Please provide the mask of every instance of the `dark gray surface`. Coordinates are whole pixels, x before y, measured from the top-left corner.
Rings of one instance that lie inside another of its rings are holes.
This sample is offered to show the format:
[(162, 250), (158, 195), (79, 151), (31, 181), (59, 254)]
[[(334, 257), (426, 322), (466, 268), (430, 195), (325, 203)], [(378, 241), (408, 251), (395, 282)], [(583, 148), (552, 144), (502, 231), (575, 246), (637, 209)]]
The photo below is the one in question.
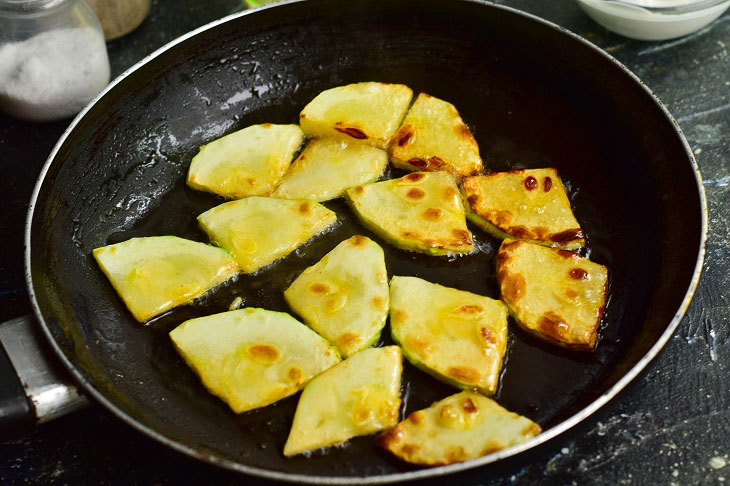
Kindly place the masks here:
[[(679, 40), (656, 43), (634, 42), (612, 34), (594, 24), (569, 0), (507, 0), (496, 2), (525, 10), (574, 30), (611, 53), (643, 79), (677, 118), (697, 156), (704, 177), (710, 213), (710, 234), (705, 271), (695, 299), (675, 336), (645, 374), (579, 430), (578, 436), (558, 441), (531, 465), (497, 476), (484, 477), (478, 471), (457, 479), (459, 484), (531, 484), (536, 482), (562, 484), (715, 484), (730, 480), (730, 364), (729, 346), (730, 237), (726, 213), (730, 207), (730, 143), (725, 135), (730, 127), (730, 61), (725, 44), (730, 44), (730, 14), (726, 14), (702, 31)], [(256, 482), (186, 459), (131, 430), (97, 406), (13, 439), (0, 441), (0, 484), (33, 483), (38, 484), (212, 482)], [(35, 125), (21, 123), (0, 115), (0, 164), (5, 170), (0, 193), (6, 212), (0, 223), (4, 256), (0, 261), (0, 318), (4, 320), (29, 311), (22, 278), (22, 229), (25, 210), (36, 175), (65, 124)], [(199, 2), (155, 2), (150, 17), (136, 32), (109, 45), (115, 75), (165, 42), (201, 24), (230, 12), (237, 4), (232, 1)]]

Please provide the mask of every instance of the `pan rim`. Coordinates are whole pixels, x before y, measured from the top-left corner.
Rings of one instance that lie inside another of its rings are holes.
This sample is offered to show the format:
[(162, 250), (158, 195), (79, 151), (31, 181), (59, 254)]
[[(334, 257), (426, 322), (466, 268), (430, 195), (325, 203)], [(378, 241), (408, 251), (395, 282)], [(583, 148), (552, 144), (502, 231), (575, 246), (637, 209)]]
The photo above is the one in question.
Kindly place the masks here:
[(512, 7), (495, 4), (485, 0), (458, 0), (465, 4), (475, 4), (508, 12), (525, 18), (557, 31), (593, 51), (618, 68), (645, 92), (672, 125), (683, 146), (694, 173), (700, 201), (701, 233), (696, 263), (687, 290), (677, 311), (660, 337), (643, 357), (620, 379), (609, 389), (576, 414), (526, 442), (498, 452), (462, 463), (378, 476), (320, 476), (281, 472), (242, 464), (207, 453), (178, 442), (139, 422), (108, 399), (87, 380), (60, 348), (43, 317), (33, 284), (31, 269), (31, 241), (32, 223), (40, 192), (49, 170), (61, 148), (71, 133), (90, 110), (99, 100), (131, 74), (172, 48), (194, 36), (223, 24), (256, 12), (304, 2), (308, 0), (287, 0), (276, 4), (235, 13), (204, 25), (173, 40), (149, 54), (119, 75), (76, 116), (58, 140), (41, 170), (31, 196), (25, 224), (25, 237), (24, 268), (26, 285), (34, 314), (53, 351), (86, 393), (117, 417), (143, 434), (183, 454), (229, 470), (271, 480), (312, 484), (382, 484), (421, 479), (456, 473), (490, 464), (516, 455), (550, 441), (586, 419), (605, 405), (639, 375), (664, 347), (675, 331), (685, 314), (697, 288), (703, 267), (708, 233), (708, 213), (706, 197), (699, 168), (690, 146), (677, 122), (665, 106), (643, 81), (613, 56), (577, 34), (550, 21)]

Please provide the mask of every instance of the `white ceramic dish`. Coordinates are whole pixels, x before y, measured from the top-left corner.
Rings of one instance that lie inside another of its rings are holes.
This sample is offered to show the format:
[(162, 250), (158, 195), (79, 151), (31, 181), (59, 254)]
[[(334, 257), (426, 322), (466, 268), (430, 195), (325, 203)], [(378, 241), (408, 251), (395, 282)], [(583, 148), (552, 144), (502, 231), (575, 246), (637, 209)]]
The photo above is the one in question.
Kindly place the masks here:
[(717, 18), (730, 6), (730, 0), (576, 0), (580, 7), (592, 18), (607, 29), (627, 37), (642, 40), (664, 40), (680, 37), (696, 31), (704, 27)]

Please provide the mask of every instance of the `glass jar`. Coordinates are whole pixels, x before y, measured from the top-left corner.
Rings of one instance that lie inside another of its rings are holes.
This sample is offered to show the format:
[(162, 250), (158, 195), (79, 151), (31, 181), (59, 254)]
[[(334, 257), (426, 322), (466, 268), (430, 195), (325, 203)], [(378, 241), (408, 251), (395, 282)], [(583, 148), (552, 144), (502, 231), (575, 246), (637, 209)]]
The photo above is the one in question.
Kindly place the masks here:
[(0, 109), (17, 118), (32, 121), (46, 121), (64, 119), (77, 113), (109, 83), (110, 68), (103, 34), (98, 19), (84, 0), (0, 0)]

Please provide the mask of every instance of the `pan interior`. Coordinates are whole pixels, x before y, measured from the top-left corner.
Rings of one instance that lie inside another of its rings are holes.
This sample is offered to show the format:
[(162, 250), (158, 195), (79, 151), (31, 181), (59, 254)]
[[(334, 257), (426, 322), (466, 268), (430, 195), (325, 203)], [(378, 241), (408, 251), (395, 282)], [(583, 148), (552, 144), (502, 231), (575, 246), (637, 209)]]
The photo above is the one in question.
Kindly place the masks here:
[[(282, 452), (298, 397), (238, 416), (206, 391), (174, 350), (166, 334), (185, 319), (225, 310), (235, 297), (242, 296), (246, 305), (288, 312), (281, 293), (299, 273), (350, 235), (365, 234), (384, 246), (389, 275), (411, 275), (498, 299), (494, 258), (499, 241), (472, 227), (480, 251), (461, 258), (427, 257), (395, 249), (359, 225), (343, 202), (326, 203), (341, 219), (337, 229), (315, 239), (269, 269), (254, 276), (244, 276), (198, 302), (171, 311), (145, 327), (135, 323), (91, 257), (91, 249), (132, 237), (170, 234), (206, 242), (194, 218), (223, 200), (188, 189), (183, 182), (189, 162), (201, 144), (254, 123), (295, 123), (300, 109), (322, 89), (365, 80), (402, 83), (454, 103), (475, 135), (489, 171), (528, 167), (556, 167), (567, 185), (577, 217), (587, 233), (590, 258), (611, 268), (610, 302), (596, 352), (572, 353), (535, 341), (511, 325), (509, 351), (497, 401), (549, 429), (581, 410), (622, 378), (661, 336), (680, 306), (693, 274), (701, 237), (700, 200), (689, 158), (672, 124), (640, 85), (604, 56), (558, 30), (505, 9), (465, 1), (451, 1), (447, 16), (440, 1), (348, 2), (327, 0), (285, 5), (238, 17), (186, 40), (130, 74), (93, 107), (64, 141), (42, 184), (32, 223), (31, 262), (33, 285), (45, 323), (60, 348), (90, 385), (134, 421), (208, 457), (258, 469), (318, 476), (377, 476), (412, 470), (379, 450), (371, 437), (358, 438), (343, 447), (285, 460)], [(408, 414), (456, 391), (406, 365), (403, 412)], [(381, 343), (391, 343), (386, 327)]]

